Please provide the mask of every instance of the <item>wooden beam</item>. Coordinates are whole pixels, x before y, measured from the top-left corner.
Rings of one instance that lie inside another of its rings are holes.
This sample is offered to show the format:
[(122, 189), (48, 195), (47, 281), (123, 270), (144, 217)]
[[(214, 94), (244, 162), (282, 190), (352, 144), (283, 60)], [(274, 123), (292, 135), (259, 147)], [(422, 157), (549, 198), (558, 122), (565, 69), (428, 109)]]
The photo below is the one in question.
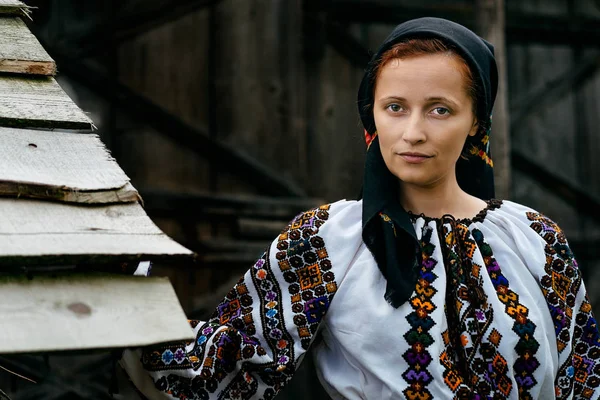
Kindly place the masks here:
[(55, 51), (46, 46), (57, 61), (63, 73), (81, 83), (109, 101), (114, 101), (117, 106), (132, 117), (144, 122), (177, 143), (203, 157), (213, 161), (221, 167), (223, 172), (228, 172), (245, 179), (266, 194), (281, 196), (305, 196), (305, 191), (296, 183), (283, 178), (279, 173), (245, 153), (220, 142), (209, 137), (208, 133), (190, 125), (148, 99), (140, 95), (123, 85), (112, 81), (99, 69)]
[(327, 2), (322, 2), (322, 9), (327, 12), (330, 17), (339, 21), (357, 23), (380, 23), (396, 25), (404, 21), (424, 17), (440, 17), (449, 19), (475, 29), (475, 17), (472, 4), (457, 2), (452, 4), (432, 6), (418, 6), (416, 7), (404, 5), (399, 2), (391, 3), (385, 3), (369, 0), (335, 0)]
[(508, 83), (505, 40), (505, 23), (504, 0), (476, 0), (477, 33), (494, 45), (496, 62), (498, 69), (499, 81), (498, 90), (493, 111), (491, 142), (492, 157), (494, 162), (494, 172), (495, 196), (502, 199), (509, 198), (511, 190), (510, 145), (510, 122), (508, 106)]
[(106, 206), (83, 206), (35, 200), (0, 198), (0, 255), (0, 267), (35, 265), (50, 266), (84, 264), (102, 264), (140, 261), (144, 260), (185, 263), (193, 262), (193, 253), (166, 236), (147, 216), (141, 206), (135, 203)]
[(565, 201), (583, 213), (587, 214), (597, 222), (600, 222), (600, 200), (582, 188), (578, 187), (574, 183), (551, 172), (531, 159), (531, 155), (526, 155), (517, 150), (513, 149), (512, 154), (512, 164), (515, 168), (528, 175), (545, 188), (548, 192), (552, 193)]
[(30, 7), (18, 0), (0, 0), (0, 15), (9, 15), (24, 16), (29, 17), (30, 11)]
[(540, 86), (533, 89), (529, 92), (521, 97), (513, 101), (511, 108), (511, 130), (517, 130), (532, 110), (537, 110), (541, 107), (552, 103), (555, 99), (560, 98), (565, 94), (571, 92), (595, 76), (595, 72), (600, 68), (600, 55), (593, 55), (579, 63), (569, 70), (552, 80), (547, 82)]
[(40, 75), (55, 75), (56, 71), (56, 66), (54, 62), (25, 24), (19, 17), (0, 17), (0, 72)]
[(114, 43), (129, 40), (191, 13), (197, 10), (217, 4), (220, 0), (155, 0), (149, 1), (137, 2), (137, 6), (132, 7), (133, 11), (126, 14), (120, 14), (115, 21), (109, 21), (100, 25), (89, 32), (74, 40), (77, 44), (78, 56), (83, 56), (101, 53)]
[(22, 76), (6, 76), (0, 76), (0, 126), (6, 126), (28, 128), (75, 129), (92, 129), (92, 122), (62, 89), (53, 77), (46, 77), (26, 78)]
[(4, 327), (0, 332), (0, 353), (6, 354), (131, 347), (139, 347), (164, 342), (194, 339), (185, 315), (167, 278), (153, 278), (100, 274), (65, 274), (54, 277), (41, 275), (32, 277), (5, 275), (0, 277), (0, 289), (4, 300), (0, 309), (0, 324)]
[(138, 193), (129, 183), (129, 179), (107, 150), (97, 135), (60, 132), (55, 131), (51, 132), (0, 127), (0, 196), (28, 197), (62, 201), (88, 203), (102, 203), (135, 202), (140, 200)]
[(581, 16), (574, 17), (568, 16), (560, 16), (542, 15), (530, 13), (524, 13), (510, 12), (507, 17), (507, 22), (506, 39), (508, 43), (537, 43), (551, 45), (569, 45), (577, 43), (583, 46), (596, 47), (600, 46), (600, 19)]
[(339, 23), (334, 21), (327, 21), (325, 24), (327, 42), (343, 57), (347, 60), (354, 66), (360, 69), (364, 69), (370, 60), (371, 55), (367, 49), (363, 46), (361, 42), (348, 32), (346, 27)]
[(200, 241), (197, 245), (201, 254), (199, 262), (203, 267), (220, 267), (225, 266), (229, 268), (236, 266), (250, 266), (258, 259), (271, 243), (270, 240), (276, 237), (283, 227), (280, 223), (278, 232), (274, 235), (269, 237), (269, 240), (257, 241), (245, 241), (233, 240), (226, 238), (217, 238)]
[(316, 207), (323, 203), (321, 199), (291, 197), (283, 198), (276, 198), (260, 196), (246, 196), (224, 195), (204, 193), (178, 193), (148, 188), (140, 190), (145, 202), (145, 209), (148, 214), (153, 217), (185, 218), (198, 220), (203, 219), (211, 215), (224, 218), (252, 217), (258, 219), (282, 219), (288, 221), (301, 212)]
[[(328, 12), (331, 18), (347, 23), (382, 23), (394, 25), (411, 19), (429, 16), (450, 19), (476, 31), (477, 17), (472, 4), (466, 2), (450, 4), (446, 6), (423, 6), (411, 7), (399, 4), (382, 3), (368, 0), (337, 0), (323, 3), (322, 9)], [(506, 43), (525, 42), (523, 43), (569, 44), (575, 41), (591, 46), (600, 46), (600, 31), (597, 26), (600, 22), (597, 18), (580, 17), (573, 19), (566, 16), (552, 16), (511, 11), (506, 14)]]

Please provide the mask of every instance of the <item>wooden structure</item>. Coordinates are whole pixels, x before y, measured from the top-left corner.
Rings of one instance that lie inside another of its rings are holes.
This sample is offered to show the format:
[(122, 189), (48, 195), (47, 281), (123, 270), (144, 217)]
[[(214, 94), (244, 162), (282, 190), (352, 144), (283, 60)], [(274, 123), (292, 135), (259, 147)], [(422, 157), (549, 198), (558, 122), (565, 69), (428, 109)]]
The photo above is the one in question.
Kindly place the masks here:
[[(14, 399), (87, 398), (109, 398), (109, 387), (94, 381), (80, 381), (75, 389), (72, 382), (60, 380), (55, 370), (61, 370), (60, 355), (78, 351), (79, 356), (71, 356), (69, 363), (85, 367), (84, 358), (99, 356), (104, 364), (110, 365), (110, 350), (193, 338), (192, 332), (170, 282), (165, 278), (147, 278), (144, 272), (151, 261), (189, 264), (194, 261), (193, 253), (166, 236), (145, 214), (140, 195), (93, 130), (92, 121), (68, 96), (54, 78), (56, 65), (21, 19), (28, 15), (28, 7), (19, 1), (0, 0), (0, 183), (0, 290), (3, 300), (0, 310), (0, 389)], [(17, 374), (38, 382), (22, 381)], [(41, 367), (56, 364), (53, 371)], [(145, 277), (131, 276), (135, 272)]]
[[(369, 55), (397, 23), (417, 17), (434, 16), (452, 19), (471, 28), (495, 43), (503, 81), (497, 101), (492, 136), (498, 195), (536, 208), (556, 220), (564, 228), (581, 263), (591, 295), (600, 284), (600, 255), (600, 182), (594, 174), (600, 170), (598, 124), (600, 9), (596, 0), (303, 0), (107, 0), (92, 2), (31, 0), (27, 3), (39, 7), (32, 28), (58, 62), (77, 99), (96, 115), (100, 135), (145, 198), (146, 209), (155, 222), (178, 241), (201, 253), (202, 280), (193, 269), (184, 273), (163, 267), (157, 272), (170, 276), (188, 316), (205, 316), (235, 278), (246, 270), (279, 228), (301, 210), (323, 202), (356, 197), (361, 186), (364, 148), (354, 97)], [(281, 398), (305, 398), (292, 393), (306, 386), (301, 376), (299, 385)], [(320, 398), (310, 390), (306, 398)], [(591, 301), (600, 305), (600, 297)]]

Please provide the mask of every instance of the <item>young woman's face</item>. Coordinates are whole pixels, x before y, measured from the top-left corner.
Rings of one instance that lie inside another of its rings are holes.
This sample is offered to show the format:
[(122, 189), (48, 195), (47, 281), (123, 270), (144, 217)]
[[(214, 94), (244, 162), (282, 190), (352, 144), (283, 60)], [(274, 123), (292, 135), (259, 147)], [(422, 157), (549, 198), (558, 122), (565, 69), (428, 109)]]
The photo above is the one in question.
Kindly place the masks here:
[(454, 176), (456, 162), (459, 158), (468, 135), (476, 135), (477, 129), (472, 100), (467, 93), (465, 79), (461, 71), (461, 62), (456, 55), (442, 54), (431, 54), (389, 61), (381, 70), (376, 83), (374, 99), (374, 114), (382, 155), (388, 169), (405, 184), (427, 187), (432, 187)]

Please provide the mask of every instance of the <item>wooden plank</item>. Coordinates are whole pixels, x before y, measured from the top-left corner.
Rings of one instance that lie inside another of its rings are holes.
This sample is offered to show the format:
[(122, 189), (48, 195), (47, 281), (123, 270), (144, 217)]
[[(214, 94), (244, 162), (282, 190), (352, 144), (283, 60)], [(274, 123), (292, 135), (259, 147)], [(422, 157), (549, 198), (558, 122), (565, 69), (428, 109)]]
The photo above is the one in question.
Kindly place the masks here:
[(0, 305), (0, 324), (4, 327), (0, 332), (0, 354), (42, 352), (107, 348), (135, 347), (171, 341), (194, 339), (185, 315), (167, 278), (144, 278), (118, 275), (98, 274), (66, 275), (56, 277), (40, 276), (29, 277), (7, 276), (0, 277), (0, 290), (4, 299)]
[(55, 75), (56, 71), (56, 64), (44, 49), (36, 38), (20, 18), (8, 17), (0, 17), (0, 72), (42, 75)]
[(44, 201), (6, 198), (0, 200), (0, 266), (29, 265), (68, 265), (86, 263), (102, 263), (147, 260), (180, 262), (193, 260), (193, 253), (166, 236), (146, 215), (140, 205), (136, 203), (97, 207), (99, 206), (69, 205)]
[(507, 89), (508, 85), (505, 40), (505, 7), (504, 0), (476, 0), (476, 7), (477, 31), (480, 36), (486, 39), (494, 45), (499, 78), (497, 95), (495, 101), (493, 112), (491, 143), (492, 156), (494, 161), (494, 169), (496, 197), (501, 199), (510, 198), (511, 187), (510, 144), (510, 123), (508, 105), (508, 96)]
[(52, 132), (0, 127), (0, 195), (4, 195), (90, 203), (138, 201), (139, 197), (136, 190), (129, 184), (129, 179), (110, 154), (97, 135), (60, 132)]
[(112, 41), (106, 39), (112, 37), (114, 41), (121, 43), (135, 38), (146, 33), (168, 25), (174, 21), (190, 15), (199, 9), (212, 6), (222, 0), (157, 0), (151, 1), (146, 0), (142, 1), (134, 1), (125, 5), (115, 21), (101, 23), (91, 31), (76, 39), (76, 43), (82, 50), (81, 56), (97, 54), (105, 50), (111, 45)]
[(120, 188), (112, 190), (84, 191), (65, 189), (58, 187), (47, 187), (42, 185), (26, 184), (22, 184), (18, 182), (0, 182), (0, 196), (15, 197), (58, 201), (68, 203), (73, 203), (95, 205), (122, 203), (128, 203), (142, 201), (136, 189), (129, 183)]
[(553, 104), (552, 99), (563, 98), (570, 92), (579, 87), (595, 76), (596, 71), (600, 68), (600, 55), (596, 54), (592, 54), (552, 80), (548, 80), (515, 99), (511, 108), (511, 113), (513, 117), (511, 121), (511, 129), (515, 131), (521, 126), (526, 117), (528, 117), (532, 111), (536, 111), (550, 104)]
[(597, 222), (600, 222), (600, 199), (588, 191), (587, 188), (580, 187), (570, 179), (552, 172), (542, 165), (537, 163), (529, 156), (520, 150), (513, 149), (511, 154), (514, 167), (532, 178), (549, 192), (564, 200), (568, 204), (572, 205), (581, 213), (585, 214), (593, 219)]
[[(255, 262), (270, 245), (270, 240), (256, 241), (232, 240), (226, 237), (219, 237), (221, 238), (204, 239), (197, 244), (201, 254), (199, 261), (204, 267), (224, 267), (231, 268), (236, 265), (247, 266)], [(269, 236), (270, 239), (275, 236)], [(279, 228), (284, 224), (282, 223)]]
[[(337, 0), (322, 2), (321, 9), (337, 20), (347, 24), (354, 23), (371, 24), (382, 23), (394, 25), (411, 19), (430, 16), (450, 19), (469, 28), (474, 29), (476, 25), (476, 17), (475, 7), (469, 2), (453, 2), (443, 7), (439, 6), (426, 4), (412, 7), (398, 1), (391, 3), (369, 0)], [(506, 16), (506, 39), (508, 43), (524, 43), (569, 44), (575, 42), (596, 47), (600, 41), (600, 32), (598, 28), (599, 19), (583, 15), (572, 18), (561, 15), (544, 15), (538, 12), (513, 11), (509, 9)], [(534, 6), (536, 11), (545, 10), (546, 2), (543, 7)]]
[(30, 7), (20, 1), (16, 0), (0, 0), (0, 14), (5, 15), (18, 15), (29, 16), (30, 12)]
[(278, 236), (288, 223), (281, 221), (258, 220), (250, 218), (239, 218), (237, 226), (237, 236), (241, 238), (262, 239), (272, 239)]
[(281, 219), (287, 222), (301, 212), (324, 204), (326, 200), (315, 198), (272, 197), (262, 196), (214, 194), (204, 192), (186, 193), (177, 193), (170, 191), (147, 188), (141, 190), (145, 203), (145, 210), (149, 215), (158, 217), (196, 219), (204, 219), (208, 216), (215, 215), (221, 218), (246, 216), (258, 219)]
[(92, 122), (61, 88), (54, 78), (46, 77), (27, 78), (20, 76), (0, 76), (0, 126), (7, 126), (27, 128), (36, 127), (48, 128), (85, 129), (92, 129)]

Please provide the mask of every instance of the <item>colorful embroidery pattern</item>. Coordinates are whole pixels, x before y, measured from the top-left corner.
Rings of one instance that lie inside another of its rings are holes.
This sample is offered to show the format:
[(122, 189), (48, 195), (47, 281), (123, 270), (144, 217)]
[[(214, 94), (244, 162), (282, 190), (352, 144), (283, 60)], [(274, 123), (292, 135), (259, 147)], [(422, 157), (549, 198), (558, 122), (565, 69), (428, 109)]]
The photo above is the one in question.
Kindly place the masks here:
[(588, 300), (583, 302), (575, 318), (574, 335), (570, 336), (576, 299), (582, 282), (577, 263), (569, 247), (565, 236), (559, 227), (550, 219), (538, 213), (528, 212), (527, 217), (533, 223), (529, 226), (546, 241), (545, 251), (546, 257), (545, 273), (540, 282), (554, 325), (559, 354), (563, 352), (571, 345), (571, 352), (559, 369), (556, 381), (556, 395), (558, 399), (564, 399), (570, 397), (572, 393), (583, 398), (591, 398), (595, 391), (600, 385), (600, 338), (596, 321), (594, 317)]
[[(452, 231), (444, 230), (444, 236), (448, 250), (447, 261), (450, 267), (450, 278), (456, 281), (452, 287), (456, 288), (453, 293), (449, 293), (456, 303), (458, 332), (453, 332), (456, 338), (460, 338), (460, 343), (454, 343), (454, 348), (451, 347), (450, 331), (443, 332), (445, 350), (440, 357), (445, 368), (445, 381), (458, 399), (467, 397), (475, 399), (486, 398), (497, 392), (507, 398), (513, 389), (508, 373), (507, 361), (498, 353), (498, 346), (503, 336), (494, 328), (488, 333), (493, 317), (493, 310), (488, 303), (487, 297), (483, 291), (483, 280), (481, 276), (481, 267), (472, 261), (477, 246), (466, 224), (453, 222)], [(461, 357), (455, 357), (455, 366), (449, 355), (461, 351)], [(453, 305), (446, 303), (447, 308)]]
[(492, 167), (494, 166), (493, 161), (489, 156), (484, 150), (475, 147), (471, 148), (470, 153), (470, 154), (476, 156), (477, 156), (483, 160), (488, 166)]
[(364, 131), (365, 141), (367, 146), (367, 150), (370, 148), (371, 144), (373, 141), (377, 136), (377, 132), (376, 132), (372, 134), (368, 133), (366, 129)]
[(394, 236), (398, 236), (397, 235), (396, 229), (394, 223), (390, 217), (386, 214), (382, 212), (379, 212), (379, 215), (382, 220), (383, 221), (392, 228), (392, 229)]
[[(252, 316), (253, 298), (249, 295), (247, 286), (242, 278), (230, 291), (216, 309), (213, 315), (206, 324), (202, 326), (198, 332), (192, 350), (185, 354), (185, 348), (175, 345), (144, 351), (142, 361), (144, 368), (151, 371), (185, 369), (201, 370), (200, 375), (193, 378), (182, 377), (174, 374), (161, 377), (154, 383), (157, 389), (183, 399), (209, 399), (209, 393), (214, 393), (225, 378), (236, 369), (238, 361), (250, 359), (256, 354), (260, 356), (267, 354), (255, 336), (256, 328)], [(257, 383), (253, 376), (241, 370), (231, 383), (238, 389), (232, 390), (244, 394), (248, 398), (255, 394)], [(185, 359), (180, 363), (166, 363), (164, 355), (173, 352), (174, 347)], [(261, 271), (255, 267), (264, 265), (266, 261), (266, 254), (254, 266), (255, 274), (262, 275)], [(153, 360), (153, 355), (162, 351), (162, 363)], [(244, 380), (243, 388), (239, 383), (240, 378)], [(197, 326), (195, 320), (192, 327)]]
[[(293, 375), (297, 358), (294, 352), (294, 337), (285, 325), (283, 299), (286, 290), (291, 295), (293, 320), (303, 348), (307, 350), (317, 329), (328, 308), (337, 287), (324, 241), (318, 234), (319, 229), (329, 217), (329, 204), (298, 215), (278, 237), (275, 257), (280, 271), (273, 270), (268, 252), (263, 255), (234, 287), (217, 307), (212, 317), (199, 329), (191, 350), (186, 354), (184, 344), (172, 344), (146, 350), (142, 357), (143, 367), (150, 371), (189, 369), (199, 371), (199, 375), (191, 378), (170, 374), (156, 380), (155, 385), (159, 390), (181, 399), (207, 399), (227, 378), (231, 379), (225, 388), (219, 391), (219, 399), (245, 399), (254, 397), (262, 387), (262, 398), (271, 399)], [(249, 294), (249, 284), (258, 292), (258, 302)], [(260, 322), (253, 319), (254, 307), (259, 307)], [(269, 354), (263, 345), (268, 347), (272, 356), (261, 362), (260, 358)], [(283, 281), (278, 278), (282, 273)]]
[(493, 118), (490, 114), (489, 126), (486, 132), (483, 136), (480, 143), (481, 143), (479, 151), (472, 152), (473, 156), (475, 154), (485, 162), (489, 166), (493, 168), (494, 164), (492, 159), (489, 157), (490, 151), (490, 144), (489, 142), (491, 133), (492, 123)]
[[(505, 312), (515, 321), (512, 330), (518, 335), (519, 339), (515, 348), (518, 357), (513, 366), (516, 382), (519, 389), (519, 399), (533, 399), (530, 391), (537, 383), (533, 373), (540, 366), (536, 354), (540, 346), (534, 336), (536, 326), (528, 317), (529, 309), (520, 303), (518, 294), (511, 290), (507, 278), (503, 275), (499, 265), (495, 259), (491, 248), (485, 241), (481, 231), (474, 229), (472, 233), (484, 259), (485, 265), (499, 299), (505, 305)], [(510, 381), (499, 382), (499, 387), (510, 392)], [(501, 364), (500, 369), (506, 368), (506, 360), (498, 360)]]
[(408, 368), (402, 376), (410, 386), (406, 388), (403, 392), (408, 400), (428, 400), (432, 398), (431, 392), (426, 388), (432, 380), (431, 374), (426, 370), (433, 359), (427, 348), (435, 341), (428, 331), (436, 324), (430, 315), (436, 308), (432, 300), (433, 296), (437, 293), (437, 289), (432, 285), (437, 278), (437, 274), (432, 273), (437, 261), (431, 257), (435, 248), (431, 241), (432, 230), (425, 227), (421, 242), (422, 252), (422, 262), (415, 294), (409, 301), (413, 311), (406, 317), (411, 329), (403, 336), (411, 347), (403, 355), (404, 360), (408, 363)]
[(528, 212), (527, 217), (532, 223), (531, 228), (539, 234), (546, 242), (545, 250), (546, 256), (545, 276), (541, 280), (541, 287), (547, 300), (554, 324), (559, 354), (563, 352), (571, 338), (569, 333), (575, 299), (581, 283), (578, 269), (564, 235), (560, 229), (554, 222), (540, 214)]
[(276, 255), (280, 269), (283, 273), (285, 281), (289, 284), (288, 291), (291, 296), (293, 320), (296, 325), (302, 348), (308, 349), (319, 324), (327, 311), (337, 288), (334, 275), (331, 269), (332, 265), (327, 252), (324, 241), (321, 237), (317, 235), (319, 229), (329, 217), (329, 204), (301, 214), (294, 219), (287, 230), (279, 236), (277, 246), (279, 251)]

